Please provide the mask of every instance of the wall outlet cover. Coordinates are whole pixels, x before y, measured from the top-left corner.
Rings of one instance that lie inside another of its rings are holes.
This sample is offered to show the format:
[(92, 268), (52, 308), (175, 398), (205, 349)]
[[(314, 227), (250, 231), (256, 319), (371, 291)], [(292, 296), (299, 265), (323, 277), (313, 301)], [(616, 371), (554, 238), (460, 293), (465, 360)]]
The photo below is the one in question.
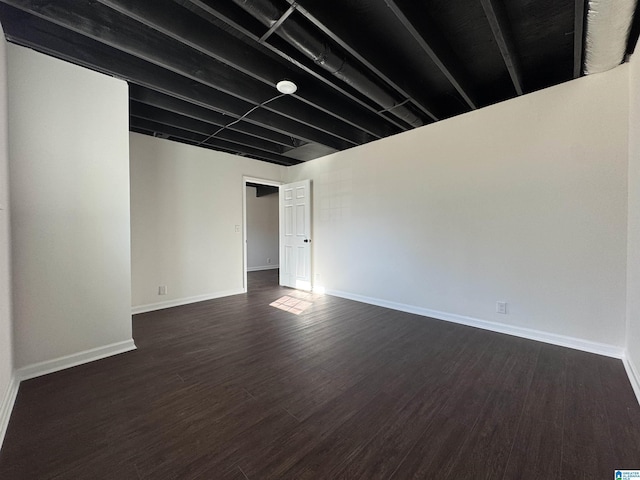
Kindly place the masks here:
[(496, 312), (500, 314), (507, 314), (507, 302), (499, 301), (497, 302), (496, 303)]

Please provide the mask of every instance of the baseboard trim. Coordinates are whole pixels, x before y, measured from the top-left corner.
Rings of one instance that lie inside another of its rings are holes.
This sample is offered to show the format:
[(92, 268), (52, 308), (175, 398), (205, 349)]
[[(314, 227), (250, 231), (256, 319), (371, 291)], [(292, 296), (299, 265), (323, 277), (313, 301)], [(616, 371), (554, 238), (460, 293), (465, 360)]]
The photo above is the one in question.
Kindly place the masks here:
[(533, 340), (583, 351), (620, 359), (624, 358), (624, 349), (613, 345), (600, 343), (573, 337), (565, 336), (533, 329), (502, 324), (470, 317), (403, 304), (336, 290), (326, 290), (326, 294), (360, 302), (450, 322)]
[(12, 412), (16, 399), (20, 382), (14, 373), (11, 378), (7, 389), (5, 393), (1, 404), (0, 405), (0, 449), (1, 449), (7, 430)]
[(137, 306), (132, 307), (132, 315), (175, 307), (203, 301), (215, 299), (240, 294), (247, 292), (243, 289), (226, 290), (209, 294), (183, 298), (150, 304)]
[(136, 346), (133, 339), (124, 341), (88, 350), (46, 361), (26, 366), (21, 368), (16, 371), (16, 376), (19, 381), (26, 380), (62, 370), (111, 356), (135, 350)]
[(267, 266), (247, 267), (247, 272), (259, 271), (277, 269), (279, 268), (279, 265), (265, 265)]
[(628, 377), (639, 404), (640, 404), (640, 373), (635, 367), (633, 363), (629, 361), (628, 357), (625, 355), (622, 359), (626, 372)]

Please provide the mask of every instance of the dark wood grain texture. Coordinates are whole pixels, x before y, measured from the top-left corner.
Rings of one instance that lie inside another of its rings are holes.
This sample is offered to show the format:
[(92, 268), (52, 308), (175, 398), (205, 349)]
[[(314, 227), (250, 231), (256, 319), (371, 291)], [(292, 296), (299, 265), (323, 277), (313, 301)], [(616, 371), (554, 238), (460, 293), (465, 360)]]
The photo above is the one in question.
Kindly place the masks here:
[(529, 479), (610, 478), (615, 468), (640, 468), (640, 408), (619, 360), (471, 328), (328, 296), (311, 295), (312, 306), (297, 316), (268, 305), (281, 296), (299, 294), (277, 286), (276, 270), (249, 273), (249, 293), (135, 316), (133, 326), (138, 350), (27, 381), (22, 383), (0, 458), (1, 479), (285, 479)]

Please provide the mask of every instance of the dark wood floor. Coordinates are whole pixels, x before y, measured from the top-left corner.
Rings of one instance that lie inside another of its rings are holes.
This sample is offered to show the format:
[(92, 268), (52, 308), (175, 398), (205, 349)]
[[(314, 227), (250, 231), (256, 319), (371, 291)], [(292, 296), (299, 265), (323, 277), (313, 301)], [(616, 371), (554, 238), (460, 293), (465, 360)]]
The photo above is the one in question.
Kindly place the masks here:
[(22, 383), (0, 458), (0, 478), (5, 479), (351, 479), (594, 479), (613, 479), (613, 469), (640, 469), (640, 409), (619, 360), (447, 323), (327, 296), (310, 298), (314, 304), (299, 316), (268, 305), (293, 291), (276, 286), (275, 271), (250, 273), (250, 293), (136, 316), (133, 325), (138, 350)]

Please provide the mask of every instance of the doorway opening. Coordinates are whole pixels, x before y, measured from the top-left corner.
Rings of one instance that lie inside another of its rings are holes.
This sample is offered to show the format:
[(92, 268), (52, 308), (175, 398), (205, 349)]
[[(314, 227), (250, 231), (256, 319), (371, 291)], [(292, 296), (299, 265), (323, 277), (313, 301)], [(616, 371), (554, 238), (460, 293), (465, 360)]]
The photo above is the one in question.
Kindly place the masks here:
[(245, 292), (263, 287), (279, 285), (280, 247), (279, 220), (279, 182), (249, 177), (243, 177), (243, 211), (244, 261), (243, 265), (244, 275), (244, 281), (243, 285)]

